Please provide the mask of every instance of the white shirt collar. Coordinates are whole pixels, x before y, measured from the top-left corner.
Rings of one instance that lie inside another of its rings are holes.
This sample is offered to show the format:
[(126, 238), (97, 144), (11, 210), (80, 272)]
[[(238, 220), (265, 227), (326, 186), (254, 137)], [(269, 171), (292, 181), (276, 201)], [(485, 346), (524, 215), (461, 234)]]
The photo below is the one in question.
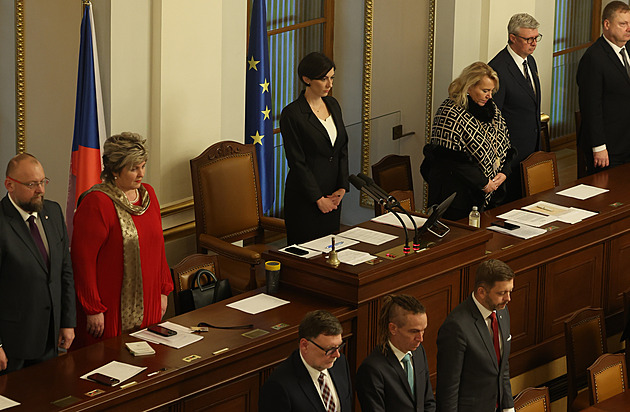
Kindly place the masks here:
[(493, 311), (488, 310), (488, 309), (481, 304), (476, 298), (473, 291), (472, 296), (473, 300), (475, 304), (480, 312), (483, 318), (483, 319), (487, 319), (491, 314)]
[(509, 53), (512, 57), (518, 68), (523, 72), (523, 62), (527, 60), (525, 57), (525, 59), (518, 55), (512, 48), (508, 43), (507, 48), (507, 49)]
[(327, 375), (330, 379), (330, 376), (327, 369), (320, 371), (314, 368), (307, 363), (303, 357), (301, 351), (299, 351), (300, 355), (300, 357), (303, 363), (314, 382), (318, 382), (317, 381), (319, 378), (320, 373), (324, 373), (324, 375)]
[(603, 35), (602, 36), (607, 43), (611, 46), (618, 57), (620, 57), (620, 55), (619, 54), (623, 47), (620, 47), (613, 43)]
[(8, 196), (11, 202), (20, 214), (24, 221), (26, 222), (31, 215), (35, 217), (36, 221), (38, 216), (37, 212), (29, 213), (25, 211), (20, 207), (16, 204), (16, 203), (12, 198), (10, 194)]
[(411, 352), (403, 352), (397, 348), (392, 344), (390, 340), (388, 340), (388, 343), (393, 353), (400, 363), (402, 360), (407, 354), (411, 354)]

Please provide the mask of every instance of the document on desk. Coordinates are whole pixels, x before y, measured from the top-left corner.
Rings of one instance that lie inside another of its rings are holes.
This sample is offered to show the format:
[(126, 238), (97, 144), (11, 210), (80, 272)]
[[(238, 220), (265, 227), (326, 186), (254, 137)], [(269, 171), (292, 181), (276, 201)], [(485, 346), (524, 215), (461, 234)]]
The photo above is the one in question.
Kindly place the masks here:
[(361, 242), (370, 244), (375, 245), (380, 245), (388, 242), (397, 238), (398, 236), (393, 235), (372, 230), (359, 227), (355, 227), (351, 229), (343, 232), (338, 235), (346, 238), (353, 239)]
[(167, 321), (159, 324), (159, 325), (177, 332), (177, 334), (172, 336), (166, 337), (156, 334), (145, 329), (135, 332), (129, 335), (154, 343), (161, 344), (178, 349), (203, 339), (202, 335), (193, 333), (190, 328)]
[(363, 263), (371, 260), (376, 259), (376, 256), (371, 255), (367, 252), (357, 251), (349, 249), (346, 249), (338, 253), (338, 259), (343, 263), (351, 265), (355, 265)]
[(20, 405), (20, 403), (0, 395), (0, 410), (11, 408), (11, 407)]
[(234, 302), (225, 306), (239, 310), (249, 314), (256, 314), (290, 303), (289, 301), (288, 301), (271, 296), (261, 292), (260, 294)]
[(539, 201), (530, 205), (522, 207), (522, 209), (545, 215), (550, 216), (558, 216), (563, 214), (569, 211), (569, 208), (564, 206), (559, 205), (544, 201)]
[(148, 367), (140, 367), (116, 361), (113, 361), (107, 364), (89, 372), (82, 376), (81, 375), (81, 379), (88, 380), (88, 376), (94, 373), (100, 373), (107, 376), (115, 378), (120, 381), (112, 386), (116, 386), (125, 381), (136, 375), (146, 369)]
[(546, 230), (525, 225), (520, 225), (520, 228), (510, 230), (496, 226), (487, 227), (487, 229), (514, 236), (524, 239), (529, 239), (540, 235), (546, 233)]
[(552, 216), (548, 216), (530, 212), (529, 211), (513, 209), (508, 212), (502, 214), (497, 216), (499, 218), (526, 225), (534, 227), (540, 227), (548, 224), (556, 220), (556, 218)]
[(570, 197), (581, 200), (587, 199), (609, 191), (609, 190), (588, 185), (580, 184), (567, 189), (561, 191), (556, 194), (560, 195)]
[(335, 250), (339, 251), (339, 250), (359, 243), (358, 241), (342, 237), (338, 235), (328, 235), (305, 243), (299, 244), (298, 246), (318, 251), (318, 252), (327, 253), (331, 251), (331, 240), (333, 236), (334, 236), (335, 240)]
[[(389, 212), (374, 218), (371, 221), (397, 227), (402, 228), (400, 222), (393, 213)], [(407, 229), (413, 229), (413, 224), (409, 217), (403, 213), (399, 213), (399, 215), (406, 225)], [(416, 223), (417, 227), (421, 227), (425, 223), (427, 219), (422, 217), (412, 215), (413, 219)]]

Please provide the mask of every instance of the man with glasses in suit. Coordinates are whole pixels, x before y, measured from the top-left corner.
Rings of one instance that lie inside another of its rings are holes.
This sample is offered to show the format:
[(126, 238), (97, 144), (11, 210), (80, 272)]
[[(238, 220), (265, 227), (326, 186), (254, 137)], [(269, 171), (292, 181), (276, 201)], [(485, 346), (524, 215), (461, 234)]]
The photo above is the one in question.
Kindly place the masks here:
[(507, 125), (510, 141), (517, 151), (517, 155), (513, 158), (511, 167), (512, 171), (506, 183), (507, 194), (503, 203), (511, 202), (522, 197), (520, 162), (539, 149), (540, 132), (541, 128), (540, 115), (541, 89), (536, 61), (532, 55), (542, 37), (538, 30), (539, 24), (534, 17), (526, 13), (520, 13), (512, 16), (508, 24), (508, 45), (495, 56), (489, 63), (499, 76), (499, 89), (493, 96), (493, 100), (502, 113)]
[(286, 412), (330, 412), (351, 411), (353, 396), (348, 362), (341, 352), (345, 344), (342, 339), (343, 328), (336, 317), (324, 310), (317, 310), (306, 314), (299, 326), (299, 347), (286, 359), (278, 365), (262, 387), (259, 399), (259, 412), (281, 411)]

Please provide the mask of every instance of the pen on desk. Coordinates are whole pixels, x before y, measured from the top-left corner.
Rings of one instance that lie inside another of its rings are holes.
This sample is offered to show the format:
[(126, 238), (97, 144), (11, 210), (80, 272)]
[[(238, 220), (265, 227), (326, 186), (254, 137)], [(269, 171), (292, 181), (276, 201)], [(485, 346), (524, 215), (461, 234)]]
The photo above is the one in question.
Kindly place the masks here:
[(219, 350), (213, 352), (213, 355), (217, 355), (228, 351), (229, 349), (230, 348), (226, 347), (224, 348), (223, 348)]
[(549, 211), (549, 212), (553, 212), (553, 210), (545, 207), (543, 206), (537, 205), (536, 207), (542, 210)]
[(151, 373), (150, 373), (146, 376), (150, 377), (158, 374), (159, 372), (160, 371), (156, 371)]
[(120, 386), (121, 389), (124, 389), (134, 385), (138, 383), (135, 381), (131, 381), (133, 382), (130, 382), (126, 384)]

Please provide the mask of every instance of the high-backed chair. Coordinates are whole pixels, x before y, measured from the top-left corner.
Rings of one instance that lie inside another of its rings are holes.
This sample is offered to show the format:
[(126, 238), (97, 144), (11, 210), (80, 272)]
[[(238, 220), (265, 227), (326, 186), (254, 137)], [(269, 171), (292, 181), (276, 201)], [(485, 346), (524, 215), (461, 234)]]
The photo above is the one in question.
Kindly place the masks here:
[[(372, 177), (376, 184), (382, 188), (388, 193), (396, 190), (407, 191), (412, 191), (411, 199), (413, 199), (413, 180), (411, 166), (410, 156), (391, 155), (387, 155), (371, 167), (372, 171)], [(378, 215), (382, 214), (381, 205), (375, 204), (375, 214)]]
[(626, 365), (630, 364), (630, 289), (623, 292), (624, 316), (624, 330), (621, 338), (625, 340), (625, 347)]
[[(408, 211), (415, 211), (415, 202), (413, 194), (413, 191), (409, 190), (395, 190), (390, 192), (389, 191), (389, 195), (397, 199), (403, 208)], [(387, 212), (381, 205), (378, 205), (378, 211), (376, 214), (377, 216)]]
[(599, 357), (588, 369), (588, 382), (591, 405), (598, 403), (618, 394), (626, 391), (628, 386), (628, 381), (625, 357), (623, 354), (611, 354), (607, 353)]
[(550, 409), (550, 399), (548, 387), (544, 387), (536, 388), (530, 387), (521, 391), (514, 399), (514, 405), (515, 411), (522, 412), (548, 412)]
[[(262, 264), (261, 254), (269, 248), (264, 242), (265, 229), (281, 232), (285, 232), (284, 220), (276, 218), (263, 216), (256, 155), (253, 145), (247, 145), (232, 141), (221, 141), (211, 146), (196, 158), (190, 160), (193, 190), (196, 230), (197, 252), (202, 253), (213, 252), (218, 255), (223, 274), (229, 280), (234, 292), (238, 293), (256, 288), (256, 269)], [(233, 245), (238, 241), (244, 241), (244, 247)]]
[(538, 151), (533, 153), (521, 162), (522, 192), (525, 197), (537, 193), (554, 188), (559, 185), (558, 170), (556, 157), (555, 153)]
[(170, 268), (174, 286), (174, 293), (173, 293), (175, 313), (179, 315), (185, 312), (181, 306), (179, 299), (179, 292), (193, 288), (192, 282), (194, 276), (198, 270), (203, 269), (208, 270), (215, 275), (221, 281), (218, 258), (216, 255), (198, 254), (194, 254), (186, 257), (177, 264)]
[(584, 391), (578, 394), (579, 390), (587, 386), (587, 369), (598, 357), (607, 352), (607, 347), (604, 312), (602, 308), (585, 308), (574, 313), (569, 319), (564, 322), (566, 352), (568, 393), (567, 398), (567, 411), (580, 411), (590, 405), (588, 392)]

